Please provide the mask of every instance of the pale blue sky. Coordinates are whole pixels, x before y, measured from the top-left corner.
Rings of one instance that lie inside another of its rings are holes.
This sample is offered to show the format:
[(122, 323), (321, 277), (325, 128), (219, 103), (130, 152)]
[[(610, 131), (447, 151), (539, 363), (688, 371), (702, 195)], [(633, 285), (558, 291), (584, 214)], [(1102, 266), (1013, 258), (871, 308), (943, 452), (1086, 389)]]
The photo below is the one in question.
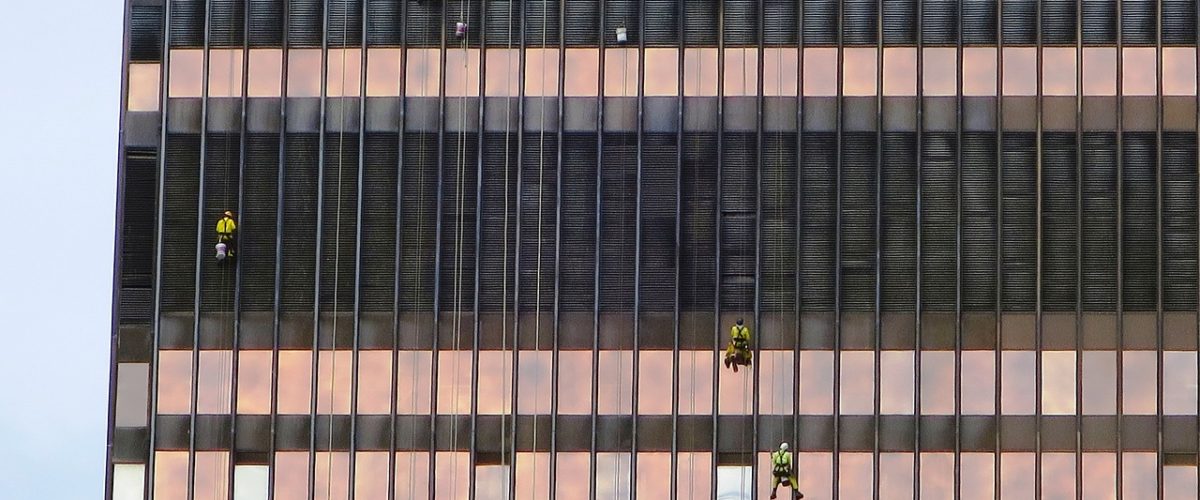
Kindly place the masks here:
[(4, 215), (4, 251), (0, 251), (0, 338), (4, 355), (0, 368), (0, 497), (15, 499), (98, 499), (103, 495), (114, 213), (123, 5), (120, 0), (59, 0), (38, 2), (4, 2), (0, 25), (0, 205)]

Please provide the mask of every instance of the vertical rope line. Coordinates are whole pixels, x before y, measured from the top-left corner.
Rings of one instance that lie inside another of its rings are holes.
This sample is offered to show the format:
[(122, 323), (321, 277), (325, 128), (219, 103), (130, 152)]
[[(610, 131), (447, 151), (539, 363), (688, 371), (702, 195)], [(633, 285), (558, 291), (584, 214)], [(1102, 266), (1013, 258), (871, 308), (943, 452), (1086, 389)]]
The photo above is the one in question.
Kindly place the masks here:
[[(689, 406), (690, 414), (695, 415), (696, 385), (696, 332), (693, 328), (691, 332), (693, 344), (690, 354), (691, 363), (690, 368), (690, 391)], [(694, 490), (695, 454), (694, 448), (695, 432), (694, 426), (691, 433), (692, 439), (692, 449), (689, 453), (689, 469), (688, 500), (694, 500)], [(695, 88), (697, 94), (703, 94), (700, 91), (703, 62), (703, 49), (697, 49), (696, 56)], [(696, 265), (692, 265), (692, 296), (694, 300), (698, 286), (699, 273)], [(699, 190), (699, 165), (695, 165), (695, 171), (693, 175), (693, 197)], [(698, 148), (693, 148), (693, 158), (699, 157)], [(715, 460), (715, 453), (711, 459)], [(686, 89), (683, 90), (686, 96)]]
[(543, 252), (543, 204), (545, 156), (544, 152), (546, 91), (546, 52), (548, 0), (541, 0), (543, 8), (541, 22), (542, 27), (540, 57), (540, 92), (542, 100), (539, 109), (538, 181), (537, 224), (537, 255), (535, 293), (535, 329), (534, 350), (535, 364), (533, 396), (533, 445), (532, 449), (533, 465), (533, 482), (531, 488), (531, 498), (536, 498), (538, 472), (537, 455), (540, 384), (540, 353), (542, 272)]
[[(458, 452), (458, 427), (460, 384), (461, 352), (460, 348), (462, 308), (462, 271), (464, 224), (464, 189), (466, 114), (466, 97), (468, 89), (469, 54), (468, 50), (470, 34), (469, 29), (463, 35), (460, 45), (463, 59), (463, 72), (462, 76), (463, 88), (460, 109), (460, 127), (455, 161), (456, 175), (455, 183), (456, 195), (456, 227), (453, 269), (454, 282), (453, 293), (454, 309), (452, 323), (453, 348), (455, 352), (452, 377), (453, 383), (451, 432), (452, 436), (453, 463), (451, 474), (451, 498), (457, 498), (459, 453)], [(460, 11), (460, 22), (465, 24), (470, 16), (469, 0), (462, 0)]]
[[(509, 356), (508, 351), (508, 296), (509, 232), (511, 181), (510, 177), (512, 105), (512, 81), (515, 72), (512, 65), (513, 37), (513, 4), (515, 0), (509, 0), (507, 16), (507, 40), (505, 52), (505, 85), (504, 174), (504, 211), (503, 232), (504, 236), (502, 272), (502, 304), (501, 401), (501, 430), (500, 447), (501, 469), (510, 475), (514, 473), (512, 469), (515, 462), (515, 455), (512, 463), (506, 459), (509, 411), (511, 407), (511, 398), (507, 396), (510, 390), (511, 375), (508, 369)], [(508, 486), (510, 482), (506, 480), (502, 500), (508, 500), (510, 492)]]
[[(425, 174), (425, 137), (421, 134), (418, 143), (418, 159), (417, 163), (418, 175), (417, 223), (423, 222), (425, 215), (425, 192), (424, 188)], [(419, 294), (423, 284), (424, 275), (419, 263), (420, 253), (424, 247), (424, 231), (418, 229), (416, 249), (417, 253), (416, 285), (414, 289), (414, 303), (419, 306)], [(411, 364), (412, 410), (413, 415), (418, 415), (418, 384), (417, 351), (413, 351)], [(416, 463), (417, 457), (414, 451), (410, 454), (409, 467), (409, 499), (415, 499), (417, 467)], [(429, 410), (430, 418), (435, 418), (437, 410), (432, 403), (433, 391), (437, 390), (436, 382), (431, 378), (429, 388), (431, 397)], [(427, 96), (428, 75), (421, 75), (420, 88), (420, 96)], [(429, 60), (428, 49), (416, 49), (424, 62), (424, 69), (428, 72)], [(414, 423), (410, 428), (410, 444), (416, 441), (417, 427)], [(427, 467), (436, 467), (436, 457), (432, 452), (427, 459)], [(435, 359), (430, 351), (430, 368), (431, 372)]]

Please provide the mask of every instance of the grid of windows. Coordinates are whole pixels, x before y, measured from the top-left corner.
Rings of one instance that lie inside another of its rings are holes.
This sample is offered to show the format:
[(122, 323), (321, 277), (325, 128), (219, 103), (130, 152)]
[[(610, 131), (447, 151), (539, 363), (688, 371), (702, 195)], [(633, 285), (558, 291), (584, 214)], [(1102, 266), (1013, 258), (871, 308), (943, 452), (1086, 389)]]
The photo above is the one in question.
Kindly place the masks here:
[[(563, 0), (138, 0), (128, 2), (115, 331), (107, 499), (478, 498), (765, 498), (770, 492), (770, 449), (793, 442), (801, 490), (810, 498), (1193, 498), (1197, 497), (1200, 202), (1196, 1), (1084, 0)], [(754, 331), (754, 364), (738, 374), (720, 367), (720, 354), (738, 317)], [(211, 257), (212, 227), (224, 209), (238, 213), (237, 260), (219, 264)]]

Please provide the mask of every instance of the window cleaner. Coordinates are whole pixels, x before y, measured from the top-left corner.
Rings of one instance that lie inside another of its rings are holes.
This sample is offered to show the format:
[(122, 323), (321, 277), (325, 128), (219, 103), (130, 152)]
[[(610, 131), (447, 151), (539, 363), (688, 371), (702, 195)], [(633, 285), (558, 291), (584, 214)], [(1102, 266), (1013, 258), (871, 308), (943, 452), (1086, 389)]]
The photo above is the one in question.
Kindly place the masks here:
[(225, 211), (222, 218), (216, 223), (217, 243), (215, 247), (217, 260), (222, 261), (227, 257), (233, 257), (235, 252), (234, 247), (234, 238), (237, 227), (232, 211)]
[(621, 43), (622, 44), (628, 42), (628, 33), (626, 27), (617, 27), (616, 30), (616, 39), (617, 43)]
[(788, 450), (788, 443), (784, 442), (780, 444), (779, 449), (771, 454), (772, 470), (772, 491), (770, 497), (772, 500), (777, 498), (776, 490), (781, 484), (786, 488), (792, 488), (796, 499), (801, 499), (805, 497), (798, 489), (797, 478), (792, 465), (791, 454)]
[(725, 353), (724, 364), (726, 368), (732, 368), (736, 374), (739, 366), (750, 366), (752, 359), (752, 353), (750, 349), (751, 334), (749, 328), (744, 325), (743, 319), (739, 318), (731, 330), (731, 337)]

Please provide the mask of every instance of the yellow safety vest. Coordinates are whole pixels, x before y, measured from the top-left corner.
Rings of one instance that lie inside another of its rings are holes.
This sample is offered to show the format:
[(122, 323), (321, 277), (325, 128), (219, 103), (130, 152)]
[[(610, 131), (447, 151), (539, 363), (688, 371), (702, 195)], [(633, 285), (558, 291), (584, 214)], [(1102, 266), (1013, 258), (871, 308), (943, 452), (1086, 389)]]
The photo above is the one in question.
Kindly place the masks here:
[(224, 217), (219, 220), (216, 226), (216, 232), (221, 235), (231, 235), (236, 229), (236, 223), (232, 218)]
[(740, 349), (749, 349), (750, 334), (749, 329), (743, 325), (741, 326), (735, 325), (731, 330), (731, 339), (735, 348)]
[(790, 453), (777, 450), (771, 454), (771, 456), (773, 467), (773, 474), (778, 475), (790, 475), (791, 471), (791, 458)]

